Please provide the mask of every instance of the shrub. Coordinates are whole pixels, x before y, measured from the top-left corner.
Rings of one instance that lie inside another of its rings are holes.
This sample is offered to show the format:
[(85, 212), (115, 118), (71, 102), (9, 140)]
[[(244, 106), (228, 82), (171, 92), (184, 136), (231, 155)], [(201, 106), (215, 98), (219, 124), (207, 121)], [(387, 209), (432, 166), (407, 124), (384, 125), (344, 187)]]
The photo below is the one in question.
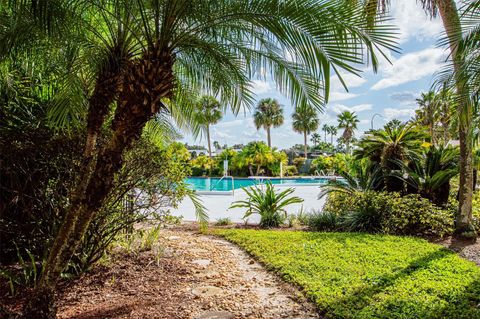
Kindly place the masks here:
[(267, 228), (272, 227), (277, 227), (284, 223), (287, 216), (285, 207), (294, 204), (303, 202), (303, 199), (295, 196), (289, 197), (294, 191), (293, 187), (282, 191), (276, 191), (273, 185), (270, 182), (265, 185), (265, 190), (257, 186), (244, 189), (249, 199), (233, 202), (230, 208), (247, 208), (244, 218), (247, 218), (253, 214), (259, 214), (261, 218), (259, 226), (261, 227)]
[(226, 217), (227, 218), (218, 218), (215, 224), (217, 226), (227, 226), (232, 224), (232, 222), (230, 218)]
[(307, 224), (310, 229), (318, 231), (334, 231), (339, 229), (340, 217), (338, 214), (326, 211), (325, 212), (317, 211), (313, 211), (307, 215)]
[(284, 176), (294, 176), (298, 175), (298, 171), (297, 167), (293, 165), (288, 165), (290, 166), (286, 166), (284, 170)]
[(324, 207), (324, 211), (342, 217), (341, 226), (345, 229), (351, 231), (379, 232), (391, 234), (408, 235), (412, 235), (443, 236), (449, 234), (453, 231), (453, 208), (442, 208), (435, 205), (428, 200), (416, 194), (407, 195), (402, 197), (399, 193), (379, 192), (369, 191), (367, 192), (355, 192), (350, 194), (338, 193), (332, 193), (330, 194)]
[(297, 157), (295, 158), (294, 158), (292, 162), (294, 166), (298, 169), (299, 169), (304, 165), (306, 161), (305, 157)]

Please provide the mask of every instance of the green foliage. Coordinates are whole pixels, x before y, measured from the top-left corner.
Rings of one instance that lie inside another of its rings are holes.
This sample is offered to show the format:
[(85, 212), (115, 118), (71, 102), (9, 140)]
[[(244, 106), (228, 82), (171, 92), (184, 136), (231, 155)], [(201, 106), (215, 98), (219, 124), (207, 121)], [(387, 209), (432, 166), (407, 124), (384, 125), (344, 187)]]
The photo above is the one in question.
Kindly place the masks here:
[(295, 196), (291, 197), (289, 196), (294, 192), (294, 188), (288, 188), (282, 191), (276, 191), (272, 183), (267, 183), (264, 187), (266, 188), (256, 186), (249, 189), (244, 187), (244, 189), (249, 199), (236, 201), (232, 204), (230, 208), (247, 208), (244, 218), (246, 219), (253, 214), (259, 214), (261, 218), (259, 226), (264, 228), (271, 227), (277, 227), (282, 224), (287, 216), (285, 207), (294, 204), (303, 202), (303, 199)]
[(217, 168), (217, 166), (215, 160), (205, 155), (200, 155), (190, 161), (190, 164), (192, 168), (192, 176), (204, 176), (209, 175), (213, 173), (215, 173), (211, 171), (216, 168)]
[(355, 233), (317, 233), (290, 231), (221, 230), (216, 233), (239, 245), (288, 281), (300, 286), (308, 297), (315, 302), (321, 314), (326, 318), (402, 318), (406, 319), (423, 318), (427, 319), (442, 318), (480, 318), (480, 310), (477, 306), (480, 302), (480, 268), (471, 262), (462, 259), (456, 254), (442, 247), (417, 238)]
[(311, 172), (318, 171), (322, 170), (326, 173), (328, 171), (333, 170), (337, 173), (344, 172), (349, 172), (351, 165), (352, 167), (353, 160), (352, 156), (347, 154), (338, 153), (331, 156), (321, 156), (313, 160), (311, 166)]
[(319, 211), (313, 211), (307, 215), (307, 224), (310, 229), (317, 231), (334, 231), (339, 229), (340, 221), (340, 217), (338, 214), (326, 211), (325, 212)]
[(266, 98), (259, 101), (257, 105), (253, 116), (255, 125), (258, 129), (261, 127), (268, 129), (272, 127), (278, 127), (282, 125), (284, 120), (283, 109), (279, 102), (275, 99), (271, 98)]
[(284, 167), (284, 176), (294, 176), (298, 175), (298, 171), (297, 166), (293, 165), (289, 165)]
[(305, 163), (306, 161), (305, 157), (298, 157), (294, 158), (292, 162), (293, 164), (297, 169), (297, 170), (301, 168)]
[(473, 204), (472, 202), (473, 208), (472, 212), (473, 216), (473, 222), (476, 230), (480, 230), (480, 191), (477, 191), (473, 193)]
[(454, 214), (454, 210), (450, 208), (443, 208), (439, 207), (417, 194), (406, 195), (402, 197), (397, 193), (366, 191), (360, 192), (335, 192), (330, 194), (323, 210), (338, 215), (341, 219), (341, 227), (346, 230), (353, 231), (376, 232), (403, 235), (424, 235), (441, 237), (452, 233), (453, 229)]
[(215, 224), (217, 226), (227, 226), (232, 224), (232, 222), (230, 218), (226, 217), (224, 218), (218, 218)]

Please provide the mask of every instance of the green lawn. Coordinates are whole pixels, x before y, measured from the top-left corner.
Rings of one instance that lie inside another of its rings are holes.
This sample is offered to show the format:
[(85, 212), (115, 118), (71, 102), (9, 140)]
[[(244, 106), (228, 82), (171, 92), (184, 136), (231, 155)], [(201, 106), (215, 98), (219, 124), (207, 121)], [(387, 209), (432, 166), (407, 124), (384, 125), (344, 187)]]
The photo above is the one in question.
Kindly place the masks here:
[(309, 297), (316, 302), (322, 314), (329, 318), (480, 318), (480, 267), (439, 246), (417, 238), (351, 233), (323, 233), (292, 231), (226, 230), (218, 230), (216, 233), (237, 244), (256, 257), (268, 267), (278, 271), (286, 280), (300, 285)]

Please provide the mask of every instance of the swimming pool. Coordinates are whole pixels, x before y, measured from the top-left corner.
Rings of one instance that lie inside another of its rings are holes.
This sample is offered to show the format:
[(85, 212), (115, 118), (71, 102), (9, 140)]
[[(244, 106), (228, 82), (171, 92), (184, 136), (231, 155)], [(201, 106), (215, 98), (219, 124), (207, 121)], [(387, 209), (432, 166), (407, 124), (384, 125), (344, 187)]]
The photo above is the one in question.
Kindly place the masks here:
[(203, 192), (216, 191), (231, 191), (234, 189), (239, 189), (244, 187), (248, 187), (264, 183), (269, 181), (273, 184), (284, 185), (319, 185), (326, 184), (329, 180), (326, 178), (279, 178), (263, 179), (241, 178), (235, 178), (232, 186), (232, 179), (229, 177), (223, 179), (219, 178), (214, 178), (192, 177), (186, 179), (186, 182), (192, 189)]

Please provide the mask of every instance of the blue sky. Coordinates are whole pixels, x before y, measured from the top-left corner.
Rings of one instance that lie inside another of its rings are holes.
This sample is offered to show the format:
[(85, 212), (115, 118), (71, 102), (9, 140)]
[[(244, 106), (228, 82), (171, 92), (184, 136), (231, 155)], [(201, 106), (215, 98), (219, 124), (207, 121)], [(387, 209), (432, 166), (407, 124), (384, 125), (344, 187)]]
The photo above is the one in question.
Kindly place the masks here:
[[(346, 82), (350, 92), (344, 90), (337, 78), (333, 75), (329, 102), (324, 113), (320, 114), (321, 124), (337, 124), (336, 115), (345, 110), (355, 111), (360, 119), (359, 129), (356, 133), (357, 138), (364, 131), (370, 128), (372, 116), (377, 112), (382, 116), (375, 116), (374, 127), (379, 127), (391, 119), (406, 120), (412, 116), (416, 107), (415, 100), (421, 93), (429, 89), (432, 84), (435, 72), (443, 66), (447, 53), (444, 48), (437, 48), (437, 42), (443, 31), (441, 22), (439, 18), (431, 20), (425, 14), (415, 0), (398, 0), (392, 2), (391, 11), (392, 21), (399, 29), (400, 34), (399, 43), (401, 54), (389, 53), (392, 64), (382, 60), (378, 73), (374, 74), (368, 67), (359, 77), (349, 74), (342, 75)], [(253, 124), (252, 113), (247, 110), (245, 115), (242, 111), (236, 118), (232, 113), (227, 113), (222, 120), (211, 128), (211, 134), (212, 142), (216, 140), (222, 145), (226, 144), (247, 143), (253, 140), (266, 140), (266, 134), (264, 130), (257, 131)], [(254, 80), (254, 91), (257, 96), (257, 100), (268, 97), (277, 98), (284, 107), (285, 123), (280, 127), (272, 130), (272, 145), (282, 149), (304, 142), (301, 134), (293, 132), (291, 125), (291, 116), (293, 109), (292, 103), (277, 91), (274, 82)], [(201, 137), (196, 140), (186, 133), (182, 141), (191, 144), (207, 145), (206, 139)]]

